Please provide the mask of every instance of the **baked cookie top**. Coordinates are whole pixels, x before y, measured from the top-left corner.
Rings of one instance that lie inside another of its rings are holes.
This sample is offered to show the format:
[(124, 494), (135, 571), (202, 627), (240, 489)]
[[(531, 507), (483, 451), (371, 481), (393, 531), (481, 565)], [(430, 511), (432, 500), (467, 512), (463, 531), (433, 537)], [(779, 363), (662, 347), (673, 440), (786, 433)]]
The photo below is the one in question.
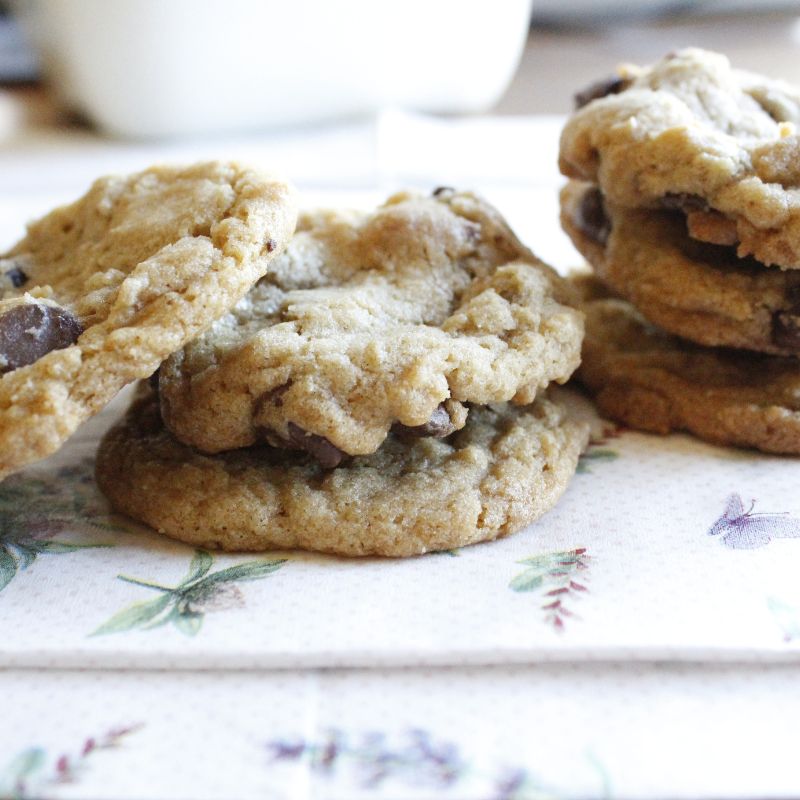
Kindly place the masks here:
[(586, 324), (583, 361), (578, 376), (594, 396), (601, 412), (634, 428), (661, 434), (682, 430), (714, 443), (756, 448), (766, 452), (800, 454), (800, 372), (795, 359), (743, 351), (701, 347), (666, 334), (648, 324), (627, 301), (608, 297), (596, 281), (584, 281)]
[(800, 271), (767, 270), (752, 258), (739, 258), (733, 248), (699, 242), (689, 237), (682, 216), (676, 211), (627, 209), (607, 203), (596, 186), (572, 180), (561, 192), (561, 223), (576, 247), (593, 267), (597, 276), (619, 295), (631, 301), (648, 320), (670, 332), (706, 345), (735, 347), (782, 355), (800, 355)]
[(564, 175), (597, 183), (612, 203), (630, 208), (680, 207), (686, 214), (690, 233), (696, 238), (718, 244), (737, 245), (740, 256), (753, 255), (761, 264), (800, 268), (800, 139), (795, 128), (800, 121), (800, 90), (785, 83), (731, 68), (725, 56), (697, 49), (686, 49), (669, 55), (649, 68), (622, 66), (616, 79), (577, 96), (582, 105), (567, 122), (560, 140), (560, 166)]
[(242, 550), (298, 548), (347, 555), (406, 556), (461, 546), (509, 535), (539, 517), (555, 503), (568, 484), (589, 434), (586, 424), (570, 420), (561, 406), (544, 398), (525, 408), (505, 404), (472, 409), (464, 428), (444, 440), (429, 437), (410, 440), (394, 434), (373, 455), (355, 458), (334, 470), (325, 470), (311, 455), (262, 446), (207, 456), (179, 442), (163, 427), (156, 397), (145, 388), (124, 419), (108, 432), (97, 453), (97, 482), (114, 507), (171, 536), (203, 547)]
[(309, 450), (326, 466), (335, 466), (345, 454), (364, 455), (377, 450), (393, 426), (408, 435), (444, 436), (465, 425), (466, 403), (483, 404), (506, 401), (527, 405), (549, 381), (566, 381), (579, 362), (582, 322), (569, 286), (522, 245), (495, 209), (472, 194), (439, 189), (431, 196), (398, 193), (373, 212), (318, 211), (301, 215), (296, 234), (271, 270), (230, 313), (215, 323), (208, 332), (168, 359), (158, 374), (164, 423), (180, 440), (209, 453), (263, 443)]
[(292, 189), (285, 183), (233, 163), (205, 163), (185, 168), (156, 167), (128, 177), (102, 177), (77, 202), (59, 208), (29, 225), (27, 235), (0, 259), (0, 478), (55, 451), (81, 422), (99, 410), (128, 382), (150, 375), (164, 358), (198, 335), (242, 297), (284, 247), (295, 225), (296, 208)]

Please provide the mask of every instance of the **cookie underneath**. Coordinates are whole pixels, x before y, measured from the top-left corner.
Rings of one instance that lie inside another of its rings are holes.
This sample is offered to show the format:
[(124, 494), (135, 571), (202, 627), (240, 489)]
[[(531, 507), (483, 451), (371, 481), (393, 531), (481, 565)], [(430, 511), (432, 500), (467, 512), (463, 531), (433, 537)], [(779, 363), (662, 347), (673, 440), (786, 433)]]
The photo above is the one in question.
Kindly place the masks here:
[(391, 435), (376, 454), (354, 458), (337, 469), (325, 471), (310, 456), (266, 447), (256, 447), (208, 456), (180, 443), (164, 429), (154, 394), (143, 388), (125, 418), (107, 433), (98, 450), (96, 475), (99, 486), (115, 508), (172, 537), (198, 546), (228, 550), (303, 549), (346, 555), (407, 556), (457, 547), (509, 535), (541, 516), (557, 501), (574, 473), (588, 434), (585, 424), (570, 420), (562, 406), (544, 398), (525, 408), (504, 405), (472, 409), (465, 427), (445, 440), (427, 438), (410, 440)]
[(591, 295), (585, 304), (586, 328), (582, 364), (577, 377), (594, 396), (601, 413), (636, 429), (662, 434), (672, 431), (687, 431), (712, 443), (754, 448), (771, 453), (800, 454), (800, 370), (796, 359), (734, 350), (704, 348), (668, 335), (649, 325), (628, 302), (602, 295), (604, 290), (595, 281), (585, 281), (586, 294)]
[(607, 202), (594, 185), (571, 180), (561, 191), (561, 224), (579, 251), (591, 264), (598, 277), (618, 294), (633, 303), (648, 320), (671, 333), (704, 345), (742, 348), (779, 355), (800, 355), (800, 271), (767, 268), (750, 258), (738, 258), (733, 248), (700, 243), (690, 238), (686, 231), (685, 221), (679, 212), (625, 209)]

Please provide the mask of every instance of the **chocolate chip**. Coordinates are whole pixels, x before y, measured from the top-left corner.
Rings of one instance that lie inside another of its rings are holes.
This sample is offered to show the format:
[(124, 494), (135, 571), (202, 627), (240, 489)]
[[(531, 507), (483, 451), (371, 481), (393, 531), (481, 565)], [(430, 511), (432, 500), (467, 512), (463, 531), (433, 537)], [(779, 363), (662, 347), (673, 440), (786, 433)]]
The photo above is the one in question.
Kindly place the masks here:
[(0, 258), (0, 296), (10, 289), (16, 289), (21, 287), (28, 282), (29, 277), (24, 268), (29, 260), (29, 257), (23, 255), (9, 258)]
[(796, 309), (796, 313), (789, 311), (779, 311), (774, 313), (772, 319), (772, 326), (771, 337), (774, 344), (781, 348), (795, 352), (800, 352), (800, 309)]
[(9, 280), (14, 288), (18, 288), (24, 285), (29, 279), (27, 274), (21, 269), (16, 267), (9, 270), (4, 273), (5, 277)]
[(33, 363), (41, 357), (51, 351), (64, 348), (74, 344), (83, 331), (79, 321), (64, 308), (48, 306), (43, 304), (28, 303), (14, 306), (0, 316), (0, 373), (8, 372)]
[(613, 76), (593, 83), (584, 89), (578, 92), (574, 96), (574, 103), (576, 111), (594, 100), (599, 99), (614, 94), (618, 94), (625, 90), (630, 85), (631, 81), (617, 76)]
[(415, 426), (407, 426), (398, 422), (394, 423), (392, 428), (393, 432), (400, 436), (417, 438), (428, 437), (443, 438), (451, 434), (456, 430), (446, 409), (444, 403), (441, 403), (433, 413), (428, 422)]
[(791, 286), (788, 286), (785, 292), (786, 306), (785, 310), (793, 314), (800, 316), (800, 281), (793, 282)]
[(266, 245), (265, 245), (267, 252), (273, 252), (277, 247), (277, 241), (271, 238), (267, 240)]
[(432, 196), (437, 197), (443, 194), (453, 192), (456, 190), (452, 187), (446, 186), (439, 186), (432, 191)]
[(602, 194), (598, 188), (593, 187), (586, 190), (573, 216), (573, 222), (585, 236), (602, 245), (605, 245), (611, 232), (611, 222), (606, 213)]
[(671, 210), (678, 210), (683, 212), (696, 211), (709, 211), (708, 203), (701, 196), (684, 193), (667, 193), (661, 199), (661, 204), (664, 209)]
[(288, 391), (291, 386), (291, 381), (286, 382), (263, 393), (258, 400), (258, 406), (259, 412), (264, 406), (269, 405), (280, 408), (283, 404), (283, 395)]
[(719, 268), (727, 269), (750, 270), (759, 275), (765, 267), (750, 256), (740, 258), (735, 247), (713, 244), (693, 239), (687, 235), (677, 240), (677, 245), (682, 253), (691, 260)]
[(307, 432), (292, 422), (288, 422), (289, 441), (291, 445), (307, 452), (316, 459), (323, 468), (331, 469), (339, 465), (345, 456), (343, 452), (324, 437)]

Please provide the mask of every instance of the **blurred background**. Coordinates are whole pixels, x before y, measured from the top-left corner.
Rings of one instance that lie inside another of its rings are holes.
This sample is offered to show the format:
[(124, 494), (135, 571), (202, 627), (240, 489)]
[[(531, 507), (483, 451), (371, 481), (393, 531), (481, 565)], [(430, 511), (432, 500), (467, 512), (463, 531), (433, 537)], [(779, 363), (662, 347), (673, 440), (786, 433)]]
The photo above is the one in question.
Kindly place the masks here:
[(800, 83), (800, 3), (771, 0), (647, 0), (640, 2), (577, 0), (405, 0), (401, 3), (367, 0), (0, 0), (0, 253), (18, 238), (26, 221), (76, 197), (100, 174), (133, 172), (158, 162), (235, 159), (287, 176), (300, 189), (303, 205), (373, 206), (398, 189), (447, 185), (473, 189), (500, 208), (520, 236), (556, 268), (567, 269), (580, 259), (558, 225), (557, 191), (563, 180), (557, 169), (558, 137), (576, 91), (609, 75), (619, 62), (650, 63), (671, 50), (690, 45), (724, 51), (737, 66)]
[(0, 0), (0, 136), (31, 124), (85, 124), (118, 138), (160, 139), (269, 129), (367, 114), (388, 106), (435, 113), (557, 114), (569, 111), (573, 90), (604, 75), (619, 61), (648, 62), (679, 46), (694, 45), (725, 51), (738, 66), (799, 81), (800, 3), (771, 0), (653, 0), (602, 3), (590, 0), (506, 0), (492, 4), (471, 0), (409, 0), (396, 4), (341, 0), (337, 2), (241, 0)]

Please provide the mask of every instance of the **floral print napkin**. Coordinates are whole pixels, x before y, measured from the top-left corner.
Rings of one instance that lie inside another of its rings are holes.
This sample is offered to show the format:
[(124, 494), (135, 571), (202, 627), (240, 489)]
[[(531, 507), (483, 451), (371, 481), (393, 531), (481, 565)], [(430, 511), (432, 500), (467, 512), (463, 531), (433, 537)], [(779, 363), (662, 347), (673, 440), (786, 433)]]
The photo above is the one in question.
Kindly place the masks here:
[(350, 560), (300, 552), (229, 555), (209, 553), (171, 541), (111, 512), (94, 485), (92, 455), (99, 434), (123, 401), (93, 422), (69, 448), (50, 462), (0, 483), (0, 667), (182, 667), (348, 667), (530, 663), (565, 659), (794, 660), (800, 656), (800, 590), (795, 569), (800, 510), (793, 488), (800, 480), (800, 462), (714, 447), (683, 436), (659, 438), (619, 429), (595, 417), (587, 401), (575, 392), (562, 392), (578, 413), (593, 418), (594, 437), (568, 490), (556, 508), (538, 522), (507, 540), (405, 560), (368, 559)]
[[(597, 418), (584, 397), (569, 391), (571, 405), (593, 422), (592, 442), (559, 505), (533, 526), (502, 541), (405, 560), (343, 559), (299, 552), (218, 555), (171, 541), (111, 512), (92, 481), (97, 439), (126, 404), (125, 396), (80, 430), (57, 456), (0, 484), (0, 798), (220, 799), (225, 798), (349, 798), (738, 797), (797, 796), (796, 720), (800, 715), (800, 493), (800, 461), (711, 446), (685, 436), (655, 437), (625, 430)], [(307, 202), (369, 203), (402, 186), (444, 183), (475, 187), (497, 204), (536, 251), (565, 269), (576, 257), (555, 226), (557, 120), (437, 121), (392, 113), (368, 123), (302, 137), (231, 145), (225, 155), (314, 173), (319, 188), (326, 163), (334, 164), (333, 186), (348, 163), (353, 192), (306, 191)], [(0, 154), (0, 169), (9, 182), (0, 194), (0, 239), (10, 245), (24, 219), (75, 193), (100, 172), (216, 155), (213, 145), (173, 148), (73, 141), (63, 156), (33, 139), (24, 153)], [(48, 152), (48, 174), (36, 168)]]

